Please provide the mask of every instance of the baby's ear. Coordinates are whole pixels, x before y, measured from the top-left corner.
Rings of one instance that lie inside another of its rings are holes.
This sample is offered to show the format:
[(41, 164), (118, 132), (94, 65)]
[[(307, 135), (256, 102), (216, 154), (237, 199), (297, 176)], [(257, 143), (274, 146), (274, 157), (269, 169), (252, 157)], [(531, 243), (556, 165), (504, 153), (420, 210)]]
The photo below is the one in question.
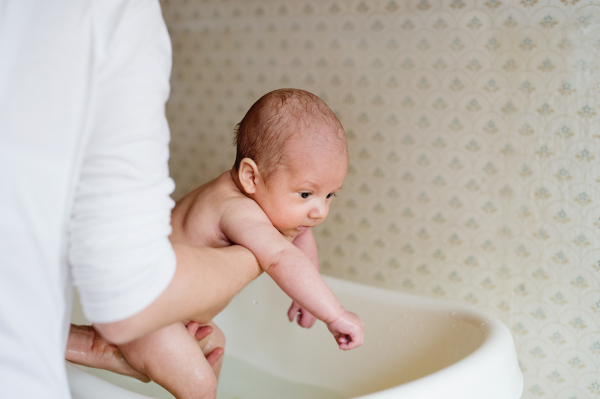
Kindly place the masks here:
[(256, 164), (252, 159), (248, 158), (243, 158), (240, 162), (238, 170), (238, 178), (242, 186), (247, 194), (254, 194), (257, 189), (257, 185), (260, 179), (260, 173)]

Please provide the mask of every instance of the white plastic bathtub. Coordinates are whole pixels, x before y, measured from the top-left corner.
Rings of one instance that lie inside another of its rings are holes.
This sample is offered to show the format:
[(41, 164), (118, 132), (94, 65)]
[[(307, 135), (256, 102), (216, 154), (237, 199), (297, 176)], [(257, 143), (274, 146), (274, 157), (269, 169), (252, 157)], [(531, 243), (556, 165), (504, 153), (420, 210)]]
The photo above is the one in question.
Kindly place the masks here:
[[(329, 277), (324, 278), (346, 308), (360, 315), (365, 325), (365, 343), (361, 348), (346, 352), (339, 350), (323, 323), (319, 322), (309, 331), (287, 321), (286, 314), (291, 300), (264, 274), (243, 290), (215, 320), (227, 337), (226, 355), (219, 387), (219, 399), (334, 399), (345, 398), (378, 399), (399, 398), (422, 399), (520, 399), (523, 386), (512, 337), (506, 327), (496, 319), (452, 304), (367, 286)], [(154, 383), (147, 384), (100, 370), (91, 370), (99, 379), (67, 363), (72, 392), (74, 399), (96, 399), (173, 398)], [(82, 322), (80, 311), (76, 306), (73, 318), (75, 322)], [(105, 380), (138, 392), (134, 393), (109, 383)]]

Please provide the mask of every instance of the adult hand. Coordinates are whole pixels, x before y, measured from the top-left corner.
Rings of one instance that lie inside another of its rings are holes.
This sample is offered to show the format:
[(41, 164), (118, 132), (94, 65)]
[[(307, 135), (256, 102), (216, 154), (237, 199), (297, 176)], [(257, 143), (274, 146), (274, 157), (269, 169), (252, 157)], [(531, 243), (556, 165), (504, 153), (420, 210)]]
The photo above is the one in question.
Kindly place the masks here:
[(144, 382), (149, 382), (150, 378), (145, 374), (140, 372), (135, 369), (127, 362), (118, 348), (104, 339), (92, 326), (71, 324), (65, 355), (65, 359), (69, 362), (89, 367), (103, 369), (124, 375), (132, 377)]
[[(72, 363), (89, 367), (108, 370), (113, 372), (135, 378), (143, 382), (148, 382), (152, 380), (145, 374), (132, 367), (125, 359), (123, 355), (117, 346), (105, 340), (92, 326), (71, 324), (65, 355), (65, 359)], [(200, 326), (194, 323), (187, 329), (199, 342), (202, 347), (201, 341), (208, 337), (213, 331), (212, 326)], [(212, 366), (220, 359), (224, 352), (222, 347), (216, 347), (206, 354), (206, 359)]]
[(214, 370), (218, 377), (220, 366), (215, 369), (215, 365), (224, 354), (224, 348), (218, 345), (224, 345), (224, 341), (225, 339), (223, 334), (217, 327), (217, 334), (210, 338), (207, 338), (214, 332), (214, 324), (201, 326), (201, 325), (195, 322), (189, 322), (186, 327), (189, 333), (196, 338), (204, 354), (207, 361)]

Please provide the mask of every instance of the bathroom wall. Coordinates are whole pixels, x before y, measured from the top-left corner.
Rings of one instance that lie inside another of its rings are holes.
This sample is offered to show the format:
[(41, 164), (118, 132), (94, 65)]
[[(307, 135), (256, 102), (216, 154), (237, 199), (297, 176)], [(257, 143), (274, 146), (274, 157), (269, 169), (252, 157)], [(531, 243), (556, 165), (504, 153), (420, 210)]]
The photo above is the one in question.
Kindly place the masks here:
[(173, 90), (167, 109), (172, 132), (171, 172), (177, 184), (176, 198), (230, 168), (235, 157), (230, 134), (251, 104), (267, 91), (286, 86), (309, 90), (324, 99), (338, 115), (345, 128), (350, 151), (350, 167), (343, 191), (334, 201), (328, 219), (316, 231), (323, 273), (391, 289), (454, 301), (492, 313), (512, 330), (525, 380), (524, 398), (599, 399), (600, 393), (600, 6), (589, 0), (255, 0), (163, 0), (162, 5), (174, 46)]

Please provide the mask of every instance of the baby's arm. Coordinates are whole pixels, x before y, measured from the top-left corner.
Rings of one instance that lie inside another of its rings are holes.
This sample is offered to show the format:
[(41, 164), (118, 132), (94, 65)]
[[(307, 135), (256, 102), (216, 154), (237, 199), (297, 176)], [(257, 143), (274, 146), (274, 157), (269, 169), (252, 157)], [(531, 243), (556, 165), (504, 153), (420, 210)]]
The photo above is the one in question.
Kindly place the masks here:
[[(317, 270), (319, 270), (319, 263), (316, 243), (311, 228), (306, 231), (296, 236), (292, 242), (292, 244), (301, 250), (311, 261)], [(312, 327), (315, 323), (316, 319), (309, 311), (303, 308), (294, 300), (288, 312), (288, 317), (291, 322), (297, 317), (297, 322), (301, 327), (308, 328)]]
[(241, 245), (252, 251), (263, 269), (279, 286), (290, 297), (316, 317), (326, 323), (341, 349), (352, 349), (361, 345), (363, 341), (363, 327), (359, 317), (343, 308), (339, 301), (324, 281), (311, 261), (301, 250), (285, 239), (273, 225), (257, 203), (247, 198), (236, 198), (229, 201), (223, 213), (220, 226), (223, 233), (233, 242)]

